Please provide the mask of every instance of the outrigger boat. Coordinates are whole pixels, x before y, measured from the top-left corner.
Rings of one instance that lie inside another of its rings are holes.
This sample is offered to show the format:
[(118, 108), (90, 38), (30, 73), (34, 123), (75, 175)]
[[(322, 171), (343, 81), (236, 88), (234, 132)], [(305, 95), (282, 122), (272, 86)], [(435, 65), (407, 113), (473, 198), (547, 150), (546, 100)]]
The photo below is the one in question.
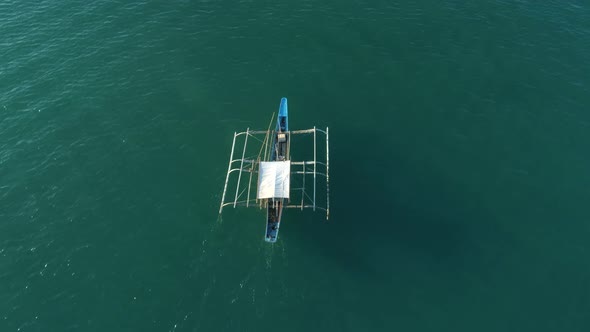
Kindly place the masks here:
[[(326, 211), (326, 220), (329, 220), (329, 161), (328, 128), (324, 131), (315, 127), (311, 129), (290, 131), (288, 125), (288, 106), (286, 98), (282, 98), (280, 105), (275, 129), (263, 131), (250, 131), (249, 127), (245, 132), (234, 133), (228, 168), (219, 211), (220, 215), (224, 207), (230, 205), (251, 207), (258, 206), (267, 210), (265, 241), (273, 243), (277, 241), (279, 229), (284, 208), (298, 208), (302, 210), (306, 208), (319, 209)], [(291, 161), (290, 155), (291, 136), (302, 134), (313, 134), (313, 160), (307, 161)], [(316, 204), (316, 175), (325, 176), (326, 192), (326, 204), (323, 208)], [(325, 133), (326, 145), (326, 155), (325, 162), (317, 161), (317, 132)], [(230, 175), (236, 171), (239, 172), (233, 201), (227, 202), (225, 201)], [(246, 153), (249, 137), (253, 138), (262, 143), (257, 157), (246, 157)], [(234, 159), (235, 140), (241, 136), (245, 136), (241, 159)], [(256, 204), (252, 204), (250, 196), (252, 177), (254, 173), (258, 174)], [(291, 174), (302, 174), (303, 184), (301, 188), (291, 188)], [(306, 176), (313, 176), (313, 198), (305, 192), (305, 180)], [(245, 187), (240, 193), (243, 172), (249, 173), (249, 177), (246, 198), (240, 200), (245, 192)], [(301, 199), (300, 204), (290, 204), (290, 196), (291, 190), (301, 192)], [(317, 172), (317, 165), (325, 167), (325, 172)], [(239, 162), (239, 168), (232, 165)], [(263, 134), (264, 140), (259, 139)], [(301, 170), (295, 168), (301, 167)]]

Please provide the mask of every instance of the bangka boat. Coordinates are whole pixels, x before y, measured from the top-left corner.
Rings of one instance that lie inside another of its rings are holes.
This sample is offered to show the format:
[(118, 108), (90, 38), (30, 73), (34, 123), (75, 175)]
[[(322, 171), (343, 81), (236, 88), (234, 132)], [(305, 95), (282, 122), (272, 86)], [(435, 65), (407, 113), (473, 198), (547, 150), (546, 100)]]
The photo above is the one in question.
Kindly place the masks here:
[[(276, 125), (274, 130), (269, 129), (265, 131), (252, 131), (248, 128), (245, 132), (234, 132), (234, 136), (229, 161), (219, 212), (221, 214), (225, 206), (233, 205), (234, 208), (240, 206), (265, 208), (267, 212), (265, 234), (264, 241), (272, 243), (277, 241), (284, 208), (297, 208), (303, 210), (304, 208), (319, 209), (326, 211), (326, 220), (329, 220), (329, 134), (327, 126), (325, 131), (315, 127), (311, 129), (290, 131), (288, 124), (288, 104), (286, 98), (281, 98)], [(305, 161), (292, 161), (290, 157), (291, 135), (313, 134), (313, 160)], [(325, 177), (326, 195), (325, 208), (316, 204), (316, 175)], [(326, 146), (326, 155), (325, 162), (317, 160), (317, 132), (325, 134)], [(235, 189), (234, 200), (229, 202), (225, 201), (230, 175), (235, 172), (239, 172)], [(246, 157), (249, 136), (262, 143), (257, 157)], [(244, 144), (241, 158), (234, 160), (234, 152), (237, 138), (244, 137)], [(256, 204), (251, 204), (250, 194), (253, 174), (258, 174), (257, 193), (254, 200)], [(302, 174), (303, 184), (301, 188), (290, 188), (292, 174)], [(306, 176), (313, 176), (313, 198), (306, 193), (305, 180)], [(246, 196), (244, 200), (245, 187), (240, 193), (240, 187), (243, 172), (249, 173), (249, 177)], [(290, 204), (291, 190), (301, 191), (301, 202), (297, 204)], [(324, 168), (326, 172), (317, 172), (318, 164)], [(233, 167), (235, 163), (239, 163), (239, 167)], [(264, 140), (259, 139), (264, 134)]]

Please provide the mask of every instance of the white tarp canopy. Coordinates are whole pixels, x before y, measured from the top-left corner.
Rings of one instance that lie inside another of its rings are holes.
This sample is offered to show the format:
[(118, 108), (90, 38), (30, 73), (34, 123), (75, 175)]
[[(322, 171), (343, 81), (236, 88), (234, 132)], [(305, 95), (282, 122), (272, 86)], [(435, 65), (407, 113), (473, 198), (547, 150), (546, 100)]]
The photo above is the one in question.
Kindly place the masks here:
[(259, 173), (258, 188), (257, 199), (276, 198), (289, 198), (290, 178), (290, 161), (272, 161), (268, 162), (260, 162)]

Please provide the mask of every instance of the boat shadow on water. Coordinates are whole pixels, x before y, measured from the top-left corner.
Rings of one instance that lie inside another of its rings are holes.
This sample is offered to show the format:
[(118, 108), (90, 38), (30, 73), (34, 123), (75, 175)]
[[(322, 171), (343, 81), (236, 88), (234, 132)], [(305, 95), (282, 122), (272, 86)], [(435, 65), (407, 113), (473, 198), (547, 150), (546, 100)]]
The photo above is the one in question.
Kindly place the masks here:
[(339, 134), (333, 129), (330, 150), (330, 166), (331, 213), (329, 222), (321, 221), (321, 213), (311, 219), (289, 227), (290, 237), (298, 237), (309, 246), (314, 253), (322, 255), (344, 272), (356, 277), (384, 283), (412, 278), (413, 274), (440, 269), (440, 273), (462, 267), (467, 263), (479, 264), (481, 249), (477, 242), (479, 238), (498, 231), (481, 219), (481, 207), (475, 194), (470, 196), (467, 201), (460, 185), (448, 179), (432, 165), (415, 163), (416, 158), (409, 158), (400, 153), (395, 144), (373, 132)]

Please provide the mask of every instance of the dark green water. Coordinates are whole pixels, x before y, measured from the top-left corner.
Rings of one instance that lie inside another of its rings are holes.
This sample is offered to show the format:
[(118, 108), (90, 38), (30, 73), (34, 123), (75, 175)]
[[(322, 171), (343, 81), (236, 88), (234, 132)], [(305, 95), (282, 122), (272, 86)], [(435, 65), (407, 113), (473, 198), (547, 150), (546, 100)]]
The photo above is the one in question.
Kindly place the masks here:
[[(8, 1), (0, 2), (0, 331), (590, 331), (590, 156), (590, 8), (585, 1), (358, 1)], [(226, 210), (221, 221), (217, 215), (233, 132), (251, 128), (265, 129), (282, 96), (289, 98), (291, 128), (331, 127), (331, 220), (326, 223), (321, 213), (286, 212), (277, 245), (264, 243), (264, 211)]]

